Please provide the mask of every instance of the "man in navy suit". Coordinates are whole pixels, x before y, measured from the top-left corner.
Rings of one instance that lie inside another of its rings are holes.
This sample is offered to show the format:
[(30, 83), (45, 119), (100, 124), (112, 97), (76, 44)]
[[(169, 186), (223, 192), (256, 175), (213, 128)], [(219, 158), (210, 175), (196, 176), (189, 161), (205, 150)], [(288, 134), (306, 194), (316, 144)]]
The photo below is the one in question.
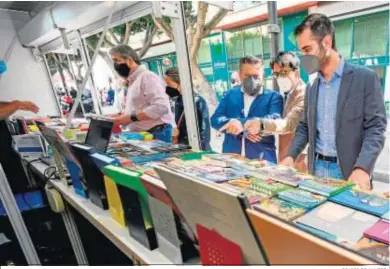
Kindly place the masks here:
[(273, 119), (280, 118), (282, 113), (283, 101), (281, 95), (276, 92), (263, 88), (263, 77), (264, 71), (262, 61), (258, 58), (251, 56), (247, 56), (240, 59), (240, 79), (242, 84), (236, 86), (229, 91), (219, 105), (211, 119), (211, 124), (213, 128), (225, 133), (225, 137), (223, 145), (223, 152), (240, 154), (250, 159), (256, 159), (261, 158), (276, 163), (277, 161), (275, 149), (275, 140), (274, 136), (267, 136), (249, 135), (245, 132), (243, 127), (247, 120), (257, 118), (269, 118)]

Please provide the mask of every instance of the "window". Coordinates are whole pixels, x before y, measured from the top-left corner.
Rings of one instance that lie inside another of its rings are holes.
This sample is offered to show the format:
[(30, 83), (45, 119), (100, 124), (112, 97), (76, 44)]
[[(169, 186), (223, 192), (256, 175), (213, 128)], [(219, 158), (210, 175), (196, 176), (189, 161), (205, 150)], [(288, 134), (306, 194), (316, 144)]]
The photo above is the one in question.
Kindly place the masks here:
[(234, 71), (238, 70), (239, 66), (239, 59), (244, 56), (244, 54), (243, 35), (241, 31), (238, 31), (233, 33), (229, 32), (225, 32), (227, 50), (228, 58), (228, 68), (230, 71)]
[(259, 57), (262, 57), (262, 51), (263, 49), (261, 39), (261, 32), (260, 27), (254, 27), (245, 30), (243, 35), (244, 41), (244, 47), (245, 55), (251, 55)]
[(351, 57), (352, 41), (351, 43), (352, 37), (353, 23), (353, 19), (347, 19), (349, 20), (338, 21), (334, 22), (335, 28), (335, 34), (336, 46), (337, 50), (341, 55), (347, 59)]
[(211, 56), (209, 41), (209, 38), (206, 38), (201, 41), (201, 42), (197, 57), (197, 62), (200, 63), (209, 63), (212, 61)]
[[(80, 51), (78, 49), (69, 54), (61, 53), (54, 53), (54, 52), (45, 54), (48, 65), (50, 71), (50, 75), (56, 96), (59, 102), (63, 114), (67, 115), (70, 111), (78, 95), (78, 89), (83, 81), (86, 70), (80, 55)], [(88, 82), (84, 91), (80, 104), (76, 111), (75, 117), (83, 117), (83, 113), (95, 113), (94, 104), (92, 96), (92, 88)]]
[(358, 58), (378, 56), (385, 55), (387, 50), (388, 42), (389, 28), (388, 30), (389, 20), (389, 11), (383, 12), (360, 17), (354, 19), (354, 45), (353, 58)]

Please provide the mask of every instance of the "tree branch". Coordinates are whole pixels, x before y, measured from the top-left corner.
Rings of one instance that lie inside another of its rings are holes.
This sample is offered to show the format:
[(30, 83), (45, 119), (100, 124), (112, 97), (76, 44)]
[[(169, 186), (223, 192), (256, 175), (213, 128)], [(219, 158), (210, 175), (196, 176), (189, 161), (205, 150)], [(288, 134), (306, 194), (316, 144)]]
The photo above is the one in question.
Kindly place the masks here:
[(195, 55), (196, 55), (199, 49), (202, 37), (203, 37), (203, 32), (206, 19), (206, 17), (208, 9), (208, 4), (202, 1), (199, 1), (198, 4), (197, 18), (195, 32), (194, 37), (193, 35), (192, 45), (190, 48), (190, 57), (191, 59), (195, 59)]
[(111, 29), (108, 29), (106, 33), (106, 38), (107, 40), (107, 37), (111, 38), (116, 45), (120, 44), (120, 42)]
[(125, 27), (125, 32), (123, 37), (121, 41), (121, 44), (126, 44), (126, 46), (129, 42), (130, 35), (131, 33), (131, 29), (133, 25), (134, 21), (130, 22), (126, 22)]
[(203, 38), (207, 37), (210, 33), (221, 21), (226, 15), (229, 11), (224, 9), (220, 9), (217, 14), (215, 14), (213, 18), (204, 26), (204, 29)]
[(154, 22), (156, 26), (164, 32), (172, 41), (174, 40), (173, 31), (173, 30), (170, 24), (164, 21), (163, 18), (155, 18), (153, 15), (152, 17)]
[(143, 43), (143, 47), (141, 49), (138, 54), (139, 54), (140, 58), (142, 58), (146, 53), (149, 49), (152, 44), (153, 39), (157, 32), (158, 28), (157, 26), (153, 25), (152, 25), (149, 31), (146, 32), (150, 34), (145, 34), (145, 38)]

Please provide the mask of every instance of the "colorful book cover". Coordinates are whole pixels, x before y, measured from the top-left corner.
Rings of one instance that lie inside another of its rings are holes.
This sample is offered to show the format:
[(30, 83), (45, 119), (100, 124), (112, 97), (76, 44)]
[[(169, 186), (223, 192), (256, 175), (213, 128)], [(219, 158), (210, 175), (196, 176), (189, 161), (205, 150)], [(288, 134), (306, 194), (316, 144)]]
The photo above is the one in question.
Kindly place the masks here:
[(254, 206), (254, 209), (260, 211), (262, 210), (267, 212), (284, 220), (291, 221), (297, 218), (306, 212), (306, 210), (293, 204), (274, 197), (271, 197), (271, 198), (263, 200), (262, 202)]
[(364, 235), (368, 238), (373, 239), (375, 240), (386, 244), (389, 245), (389, 239), (390, 235), (389, 228), (389, 222), (385, 220), (380, 220), (375, 224), (364, 232)]
[(330, 202), (325, 202), (325, 203), (298, 218), (295, 222), (311, 229), (320, 231), (326, 234), (332, 235), (335, 238), (334, 241), (339, 242), (344, 242), (345, 245), (354, 245), (362, 238), (364, 231), (376, 223), (379, 219), (379, 218), (366, 213), (354, 210), (354, 209)]
[(261, 202), (271, 197), (267, 195), (253, 190), (248, 189), (244, 191), (244, 194), (247, 198), (251, 206), (252, 205), (253, 205)]
[(256, 171), (257, 173), (262, 174), (275, 181), (277, 181), (291, 186), (296, 187), (302, 182), (306, 180), (312, 179), (316, 178), (314, 176), (307, 174), (302, 173), (298, 173), (296, 169), (290, 167), (280, 166), (268, 166), (263, 168)]
[(246, 189), (250, 188), (251, 182), (252, 184), (252, 179), (248, 178), (239, 178), (239, 179), (228, 181), (227, 184), (229, 184), (233, 186), (236, 186), (241, 188)]
[(390, 220), (390, 211), (388, 211), (388, 212), (382, 215), (381, 218), (386, 220)]
[(284, 184), (277, 182), (273, 181), (269, 179), (264, 180), (249, 176), (244, 177), (252, 180), (250, 187), (250, 189), (263, 193), (270, 196), (274, 196), (278, 194), (280, 192), (290, 189), (290, 187)]
[(224, 170), (224, 171), (206, 174), (201, 174), (197, 176), (200, 178), (206, 180), (211, 181), (215, 183), (221, 183), (236, 179), (242, 178), (244, 176), (237, 171), (229, 168), (228, 168)]
[(216, 166), (212, 164), (204, 163), (203, 164), (195, 165), (193, 166), (193, 170), (194, 169), (201, 172), (202, 173), (211, 173), (222, 172), (228, 169), (220, 166)]
[(371, 214), (378, 216), (382, 216), (384, 214), (389, 211), (389, 199), (384, 198), (379, 196), (378, 195), (351, 189), (352, 190), (347, 190), (336, 195), (330, 198), (330, 201), (343, 205)]
[(333, 196), (345, 190), (345, 189), (353, 187), (355, 185), (352, 183), (347, 181), (334, 179), (325, 179), (315, 178), (317, 179), (310, 180), (306, 180), (302, 182), (299, 184), (299, 188), (319, 194), (325, 196), (330, 197), (328, 196)]
[(384, 244), (365, 237), (364, 237), (352, 248), (361, 254), (381, 264), (388, 265), (390, 264), (390, 259), (389, 257), (390, 249), (389, 245)]
[(263, 168), (269, 165), (269, 162), (268, 162), (264, 160), (248, 160), (232, 159), (230, 162), (231, 167), (233, 168), (241, 171), (242, 170), (254, 171), (258, 169)]
[(291, 189), (280, 192), (278, 195), (279, 198), (289, 202), (293, 203), (306, 209), (310, 209), (313, 208), (326, 201), (326, 197), (315, 194), (312, 193), (304, 190), (296, 189)]

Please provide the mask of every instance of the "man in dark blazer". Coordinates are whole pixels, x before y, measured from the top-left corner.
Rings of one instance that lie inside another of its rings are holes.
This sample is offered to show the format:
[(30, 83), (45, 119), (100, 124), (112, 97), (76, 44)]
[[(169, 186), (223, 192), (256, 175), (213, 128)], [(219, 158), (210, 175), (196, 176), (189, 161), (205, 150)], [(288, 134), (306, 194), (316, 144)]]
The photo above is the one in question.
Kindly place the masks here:
[(295, 34), (299, 48), (303, 56), (301, 60), (302, 66), (309, 74), (317, 73), (317, 77), (308, 87), (306, 91), (304, 112), (297, 128), (295, 137), (289, 150), (288, 156), (280, 164), (291, 166), (297, 157), (309, 143), (308, 158), (308, 167), (310, 172), (319, 177), (329, 177), (348, 180), (354, 183), (362, 189), (371, 189), (370, 179), (376, 161), (384, 145), (387, 121), (386, 120), (383, 96), (379, 79), (375, 72), (366, 68), (349, 64), (337, 53), (334, 39), (335, 33), (334, 24), (323, 14), (310, 14), (295, 30)]
[(275, 139), (273, 135), (265, 136), (261, 137), (257, 135), (247, 135), (244, 131), (244, 126), (247, 120), (258, 118), (268, 118), (273, 119), (280, 118), (282, 113), (283, 101), (281, 95), (277, 92), (263, 88), (263, 65), (261, 60), (252, 56), (247, 56), (240, 59), (240, 79), (243, 85), (238, 85), (232, 88), (226, 95), (220, 103), (214, 114), (211, 118), (211, 124), (213, 128), (225, 133), (225, 137), (223, 145), (223, 152), (240, 154), (251, 159), (264, 159), (275, 163), (277, 162), (275, 148)]

